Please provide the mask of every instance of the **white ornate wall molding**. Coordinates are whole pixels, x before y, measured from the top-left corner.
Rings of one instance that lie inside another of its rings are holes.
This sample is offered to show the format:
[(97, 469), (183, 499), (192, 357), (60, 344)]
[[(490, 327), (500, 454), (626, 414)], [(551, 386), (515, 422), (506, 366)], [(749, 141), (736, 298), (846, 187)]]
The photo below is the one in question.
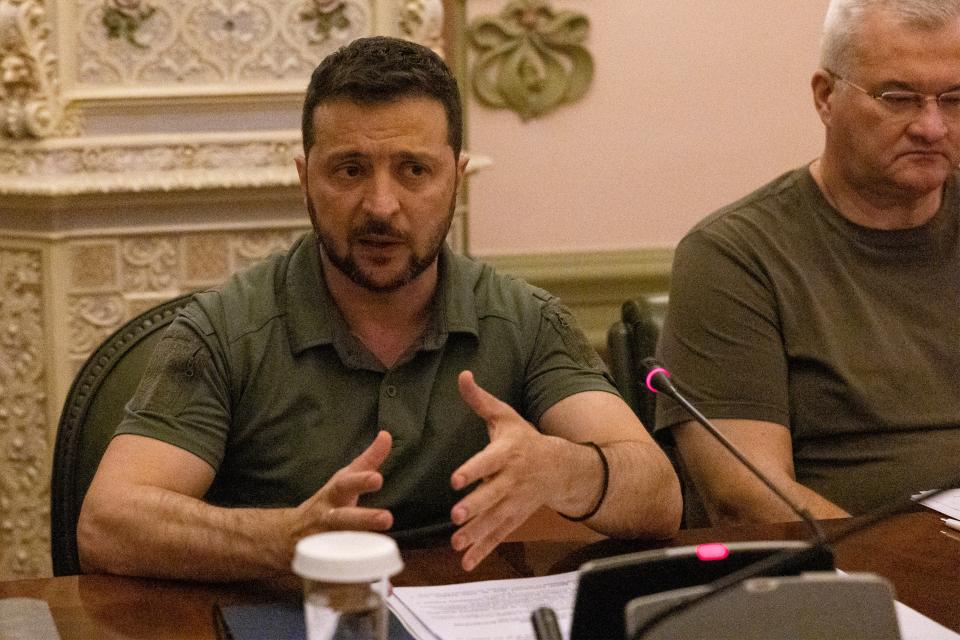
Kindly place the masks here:
[[(81, 135), (86, 112), (116, 100), (154, 105), (159, 97), (202, 103), (214, 95), (228, 101), (267, 96), (278, 98), (301, 95), (312, 68), (328, 53), (358, 37), (378, 33), (408, 38), (444, 54), (451, 18), (443, 0), (217, 0), (210, 2), (173, 0), (0, 0), (0, 137), (17, 140)], [(125, 132), (135, 136), (144, 129)]]
[(0, 0), (0, 136), (16, 139), (48, 137), (54, 135), (72, 135), (76, 129), (75, 114), (67, 118), (61, 97), (56, 55), (52, 51), (50, 42), (51, 28), (46, 3), (41, 0)]
[(0, 148), (0, 195), (64, 196), (91, 193), (133, 193), (152, 191), (227, 189), (296, 186), (297, 180), (293, 159), (301, 151), (299, 130), (272, 132), (205, 133), (189, 137), (173, 134), (139, 136), (67, 138), (51, 139), (33, 143), (14, 142)]
[(353, 39), (372, 33), (371, 4), (368, 0), (220, 0), (202, 3), (191, 0), (79, 0), (73, 4), (71, 46), (77, 53), (77, 63), (71, 66), (69, 91), (74, 97), (94, 98), (124, 87), (137, 87), (162, 96), (172, 87), (192, 87), (195, 94), (209, 94), (213, 88), (225, 92), (245, 92), (258, 85), (277, 91), (302, 91), (305, 79), (322, 57)]
[(49, 573), (49, 495), (48, 462), (50, 451), (47, 436), (47, 399), (43, 325), (43, 293), (42, 256), (39, 250), (0, 247), (0, 400), (0, 486), (0, 573), (8, 577), (27, 577)]

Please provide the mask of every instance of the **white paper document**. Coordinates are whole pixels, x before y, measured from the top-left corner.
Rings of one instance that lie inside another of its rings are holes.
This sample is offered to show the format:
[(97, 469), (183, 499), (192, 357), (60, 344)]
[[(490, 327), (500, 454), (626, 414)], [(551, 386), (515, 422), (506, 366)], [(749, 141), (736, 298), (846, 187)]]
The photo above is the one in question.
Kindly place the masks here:
[(902, 640), (960, 640), (960, 635), (898, 601), (894, 603), (901, 634)]
[(415, 587), (394, 587), (387, 604), (413, 635), (422, 640), (532, 640), (534, 636), (530, 613), (544, 605), (553, 609), (565, 638), (569, 635), (578, 572), (569, 572), (552, 576), (475, 582), (443, 586)]
[[(440, 586), (416, 587), (395, 587), (387, 600), (390, 608), (412, 635), (421, 640), (535, 640), (530, 614), (539, 607), (546, 606), (554, 610), (564, 638), (569, 638), (578, 575), (575, 571), (551, 576), (488, 581)], [(895, 601), (895, 609), (903, 640), (960, 640), (960, 635), (901, 603)]]
[[(922, 504), (947, 516), (954, 519), (960, 520), (960, 489), (953, 489), (940, 493), (932, 498), (920, 500)], [(920, 494), (914, 498), (924, 495)]]

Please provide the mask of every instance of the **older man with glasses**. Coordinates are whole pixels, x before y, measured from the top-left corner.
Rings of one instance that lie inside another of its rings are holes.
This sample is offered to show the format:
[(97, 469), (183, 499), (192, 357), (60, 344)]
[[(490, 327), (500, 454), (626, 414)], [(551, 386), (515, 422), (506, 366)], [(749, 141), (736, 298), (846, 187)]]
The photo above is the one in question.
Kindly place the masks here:
[[(698, 223), (676, 248), (669, 313), (658, 350), (677, 383), (710, 419), (796, 502), (820, 519), (864, 512), (955, 479), (960, 471), (960, 208), (957, 168), (960, 157), (960, 0), (832, 0), (826, 16), (820, 67), (812, 77), (814, 103), (826, 130), (823, 154), (810, 164), (786, 174)], [(715, 521), (774, 521), (796, 517), (676, 405), (661, 399), (656, 428), (672, 432), (685, 467), (703, 496), (708, 515)]]

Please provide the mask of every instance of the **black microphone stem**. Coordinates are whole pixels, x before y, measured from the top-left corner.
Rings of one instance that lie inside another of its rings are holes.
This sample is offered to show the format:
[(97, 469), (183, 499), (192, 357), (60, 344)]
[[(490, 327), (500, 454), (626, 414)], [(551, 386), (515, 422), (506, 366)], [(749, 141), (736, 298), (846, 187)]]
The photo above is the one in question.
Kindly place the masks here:
[(806, 509), (797, 504), (768, 479), (749, 459), (745, 457), (733, 443), (725, 436), (691, 403), (681, 394), (673, 388), (660, 389), (677, 402), (693, 416), (698, 423), (706, 429), (757, 478), (789, 507), (794, 513), (798, 514), (813, 531), (818, 540), (822, 541), (825, 537), (822, 527)]

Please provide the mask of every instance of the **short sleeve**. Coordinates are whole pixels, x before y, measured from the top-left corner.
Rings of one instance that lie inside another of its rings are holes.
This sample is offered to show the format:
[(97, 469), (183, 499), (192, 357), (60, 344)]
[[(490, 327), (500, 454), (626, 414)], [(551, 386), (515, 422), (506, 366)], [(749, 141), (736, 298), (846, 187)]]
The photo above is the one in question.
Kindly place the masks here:
[(201, 458), (217, 469), (222, 460), (230, 421), (228, 396), (224, 379), (214, 361), (210, 346), (182, 315), (166, 329), (148, 363), (135, 394), (126, 406), (124, 418), (116, 430), (116, 434), (133, 434), (155, 438), (186, 450)]
[(619, 395), (616, 388), (602, 360), (592, 347), (570, 311), (555, 298), (551, 296), (542, 306), (539, 327), (527, 369), (524, 398), (525, 414), (536, 424), (547, 410), (561, 400), (577, 393), (588, 391), (603, 391)]
[[(775, 295), (761, 261), (746, 247), (742, 247), (725, 236), (700, 229), (691, 233), (677, 247), (672, 271), (669, 307), (658, 347), (658, 357), (672, 373), (674, 383), (710, 418), (755, 419), (789, 426), (787, 361), (782, 339)], [(658, 399), (657, 430), (667, 428), (691, 419), (686, 411), (661, 395)]]

